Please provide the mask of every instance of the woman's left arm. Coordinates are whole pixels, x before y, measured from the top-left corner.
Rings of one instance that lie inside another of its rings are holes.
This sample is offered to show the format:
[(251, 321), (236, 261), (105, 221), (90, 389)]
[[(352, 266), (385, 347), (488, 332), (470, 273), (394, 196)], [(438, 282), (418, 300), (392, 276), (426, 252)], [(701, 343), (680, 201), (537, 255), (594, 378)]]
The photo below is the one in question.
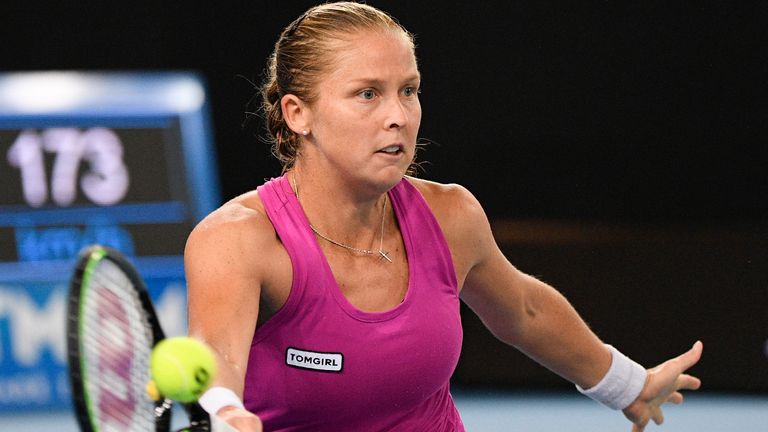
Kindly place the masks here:
[(467, 273), (461, 296), (462, 300), (476, 313), (490, 331), (501, 341), (515, 347), (544, 366), (582, 388), (590, 388), (596, 385), (607, 372), (612, 362), (612, 354), (602, 341), (594, 334), (563, 295), (549, 285), (515, 268), (505, 257), (496, 244), (484, 215), (482, 220), (471, 228), (481, 240), (475, 250), (481, 252), (477, 260)]
[[(463, 284), (460, 297), (479, 317), (490, 331), (500, 340), (515, 347), (539, 363), (583, 389), (592, 389), (613, 377), (607, 372), (614, 370), (614, 352), (595, 335), (564, 296), (551, 286), (515, 268), (502, 253), (493, 237), (487, 217), (477, 200), (465, 189), (452, 193), (452, 213), (461, 215), (444, 219), (447, 226), (446, 236), (452, 249), (459, 279)], [(633, 431), (640, 432), (651, 419), (659, 423), (664, 420), (660, 407), (665, 402), (681, 403), (682, 397), (678, 390), (699, 388), (700, 380), (683, 373), (699, 360), (702, 348), (700, 341), (691, 350), (644, 373), (642, 368), (634, 366), (643, 376), (630, 401), (618, 406), (634, 424)]]

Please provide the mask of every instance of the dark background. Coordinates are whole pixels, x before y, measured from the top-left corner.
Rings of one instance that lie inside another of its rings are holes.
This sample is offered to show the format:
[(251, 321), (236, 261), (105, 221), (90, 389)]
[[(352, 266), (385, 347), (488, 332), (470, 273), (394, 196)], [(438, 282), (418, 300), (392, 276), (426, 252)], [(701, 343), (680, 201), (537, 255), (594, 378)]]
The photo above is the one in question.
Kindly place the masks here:
[[(422, 178), (464, 184), (483, 202), (504, 251), (517, 266), (548, 281), (566, 294), (599, 335), (648, 367), (686, 349), (699, 337), (705, 341), (705, 357), (695, 370), (709, 390), (768, 391), (768, 198), (766, 128), (768, 117), (768, 6), (759, 1), (725, 2), (625, 1), (560, 2), (535, 0), (474, 2), (368, 2), (395, 15), (416, 37), (423, 80), (421, 137), (434, 141), (420, 157), (427, 162)], [(3, 70), (197, 70), (205, 77), (209, 89), (224, 200), (250, 189), (280, 172), (255, 129), (243, 129), (246, 106), (261, 79), (265, 62), (281, 29), (313, 3), (304, 1), (175, 3), (171, 2), (102, 4), (4, 1), (0, 29)], [(562, 387), (567, 384), (491, 338), (476, 319), (466, 313), (464, 354), (454, 379), (466, 386)]]

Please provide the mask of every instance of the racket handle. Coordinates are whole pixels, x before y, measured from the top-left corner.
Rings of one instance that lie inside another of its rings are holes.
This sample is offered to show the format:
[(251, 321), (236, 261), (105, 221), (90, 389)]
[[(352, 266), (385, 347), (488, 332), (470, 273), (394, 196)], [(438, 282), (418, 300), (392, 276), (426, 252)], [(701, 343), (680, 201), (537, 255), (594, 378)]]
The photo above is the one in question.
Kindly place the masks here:
[(155, 430), (159, 432), (164, 431), (169, 431), (171, 424), (171, 418), (173, 402), (168, 399), (162, 399), (155, 401), (154, 415), (155, 417)]

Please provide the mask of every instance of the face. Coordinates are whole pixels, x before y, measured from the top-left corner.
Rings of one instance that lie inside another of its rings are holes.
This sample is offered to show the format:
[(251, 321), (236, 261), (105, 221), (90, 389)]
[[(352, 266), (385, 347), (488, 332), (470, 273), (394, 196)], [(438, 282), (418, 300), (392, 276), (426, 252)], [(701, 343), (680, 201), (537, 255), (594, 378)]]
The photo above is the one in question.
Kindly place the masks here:
[(388, 32), (365, 32), (353, 36), (339, 49), (331, 71), (319, 81), (317, 88), (318, 98), (308, 108), (308, 123), (312, 133), (311, 142), (305, 144), (306, 154), (312, 161), (350, 180), (377, 189), (392, 187), (401, 179), (414, 157), (417, 136), (421, 118), (421, 108), (418, 96), (420, 78), (414, 53), (409, 43), (402, 35)]

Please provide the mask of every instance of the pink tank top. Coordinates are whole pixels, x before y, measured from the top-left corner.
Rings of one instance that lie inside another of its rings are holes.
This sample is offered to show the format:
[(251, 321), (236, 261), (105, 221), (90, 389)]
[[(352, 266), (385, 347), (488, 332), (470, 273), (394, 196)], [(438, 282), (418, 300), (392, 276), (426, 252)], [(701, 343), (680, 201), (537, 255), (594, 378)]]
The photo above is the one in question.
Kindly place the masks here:
[(284, 306), (256, 331), (251, 348), (245, 382), (244, 397), (246, 407), (261, 418), (266, 431), (361, 432), (389, 431), (462, 432), (464, 428), (449, 391), (449, 381), (459, 358), (462, 340), (457, 283), (450, 253), (443, 234), (426, 202), (414, 186), (404, 179), (388, 193), (402, 233), (409, 267), (409, 285), (404, 301), (391, 310), (376, 313), (361, 311), (348, 302), (336, 284), (329, 265), (286, 178), (280, 176), (257, 189), (269, 217), (289, 255), (293, 266), (293, 281), (290, 294)]

